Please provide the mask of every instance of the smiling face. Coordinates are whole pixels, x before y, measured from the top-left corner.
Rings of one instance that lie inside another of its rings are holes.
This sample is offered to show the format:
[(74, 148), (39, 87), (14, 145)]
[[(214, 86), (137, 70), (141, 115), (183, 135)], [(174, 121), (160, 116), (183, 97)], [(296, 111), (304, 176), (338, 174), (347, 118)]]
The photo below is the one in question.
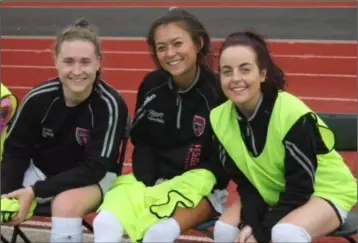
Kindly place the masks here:
[(256, 53), (254, 51), (250, 46), (240, 45), (234, 45), (223, 50), (220, 57), (220, 71), (221, 83), (224, 94), (238, 106), (246, 110), (256, 109), (255, 108), (261, 94), (261, 83), (265, 81), (266, 74), (266, 70), (259, 70), (257, 63)]
[(186, 29), (184, 23), (176, 22), (158, 26), (154, 32), (155, 48), (156, 56), (161, 67), (170, 73), (176, 81), (193, 79), (189, 77), (196, 75), (195, 74), (197, 59), (197, 55), (199, 51), (198, 47), (195, 44), (190, 34)]
[(94, 81), (96, 77), (96, 73), (100, 67), (100, 59), (96, 53), (94, 44), (90, 41), (77, 39), (79, 40), (75, 40), (65, 41), (61, 43), (58, 54), (56, 58), (56, 66), (58, 73), (60, 79), (63, 85), (65, 93), (69, 93), (75, 96), (80, 96), (85, 95), (91, 93)]

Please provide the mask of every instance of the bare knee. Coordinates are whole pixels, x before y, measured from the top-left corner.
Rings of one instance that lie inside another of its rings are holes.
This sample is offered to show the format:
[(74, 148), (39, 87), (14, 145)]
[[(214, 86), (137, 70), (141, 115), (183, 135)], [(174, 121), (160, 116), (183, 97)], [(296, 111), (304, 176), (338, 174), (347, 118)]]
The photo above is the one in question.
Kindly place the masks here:
[(97, 209), (98, 205), (100, 204), (102, 195), (100, 189), (96, 186), (87, 186), (89, 187), (78, 188), (66, 191), (63, 192), (56, 196), (52, 204), (52, 217), (83, 217), (87, 214)]
[(224, 223), (229, 224), (236, 227), (239, 225), (241, 217), (240, 215), (241, 213), (241, 202), (238, 200), (231, 204), (230, 207), (220, 216), (219, 220)]
[(313, 241), (333, 231), (338, 228), (340, 223), (339, 218), (334, 209), (326, 200), (316, 197), (312, 197), (307, 203), (300, 207), (292, 211), (280, 220), (279, 224), (284, 223), (297, 226), (303, 229), (308, 232)]

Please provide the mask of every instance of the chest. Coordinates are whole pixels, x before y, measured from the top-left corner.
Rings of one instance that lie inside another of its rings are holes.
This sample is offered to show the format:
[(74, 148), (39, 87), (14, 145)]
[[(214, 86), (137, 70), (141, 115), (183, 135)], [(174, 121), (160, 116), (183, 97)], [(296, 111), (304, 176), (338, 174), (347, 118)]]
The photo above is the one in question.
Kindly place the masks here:
[(94, 119), (93, 110), (90, 104), (87, 104), (76, 107), (72, 107), (70, 108), (65, 106), (60, 102), (55, 100), (46, 110), (42, 119), (40, 129), (40, 144), (43, 146), (77, 146), (81, 147), (85, 146), (90, 138), (90, 132), (94, 126)]
[(145, 117), (149, 132), (155, 134), (161, 133), (175, 136), (178, 138), (186, 138), (190, 137), (195, 138), (200, 138), (207, 131), (209, 123), (210, 102), (207, 98), (198, 94), (189, 95), (185, 96), (173, 94), (163, 94), (150, 102), (145, 107), (146, 110)]

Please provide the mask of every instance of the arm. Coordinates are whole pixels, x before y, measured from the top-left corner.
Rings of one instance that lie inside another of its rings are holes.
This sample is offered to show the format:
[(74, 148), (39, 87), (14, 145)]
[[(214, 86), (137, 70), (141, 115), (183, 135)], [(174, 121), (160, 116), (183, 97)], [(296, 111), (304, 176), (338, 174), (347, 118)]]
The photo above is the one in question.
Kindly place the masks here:
[[(247, 178), (237, 166), (221, 144), (215, 136), (215, 142), (217, 149), (215, 150), (219, 159), (216, 160), (216, 164), (218, 164), (223, 167), (225, 167), (228, 172), (237, 185), (236, 189), (240, 197), (241, 208), (240, 217), (241, 218), (239, 228), (244, 227), (242, 226), (248, 225), (255, 230), (258, 228), (266, 212), (267, 212), (268, 206), (258, 191)], [(224, 177), (222, 177), (226, 179), (226, 184), (230, 178)]]
[(217, 182), (215, 188), (222, 189), (226, 188), (228, 185), (229, 179), (230, 181), (228, 174), (225, 169), (224, 165), (226, 161), (226, 159), (228, 155), (223, 147), (215, 135), (213, 131), (212, 130), (211, 152), (207, 159), (206, 160), (202, 160), (195, 166), (189, 169), (199, 169), (201, 168), (206, 169), (212, 172), (215, 176), (217, 180)]
[(134, 146), (133, 150), (132, 159), (133, 172), (137, 180), (143, 182), (145, 185), (150, 186), (154, 185), (158, 177), (157, 165), (155, 163), (155, 156), (154, 151), (149, 142), (147, 136), (146, 129), (147, 131), (146, 122), (146, 115), (145, 98), (146, 90), (144, 86), (145, 78), (138, 90), (136, 105), (135, 110), (135, 115), (133, 121), (133, 125), (131, 131), (131, 141)]
[(36, 142), (36, 138), (39, 136), (40, 130), (40, 122), (38, 118), (37, 109), (38, 105), (36, 101), (38, 96), (34, 95), (30, 92), (24, 99), (22, 106), (8, 127), (7, 133), (7, 137), (4, 143), (3, 157), (1, 163), (1, 192), (2, 194), (11, 192), (22, 187), (25, 172), (29, 166), (33, 153)]
[(240, 228), (248, 224), (253, 230), (253, 232), (257, 232), (261, 231), (260, 225), (264, 217), (268, 210), (268, 206), (261, 195), (258, 191), (240, 170), (236, 181), (238, 185), (237, 190), (238, 194), (239, 194), (242, 207), (241, 210), (241, 223)]
[(255, 238), (258, 239), (264, 239), (267, 243), (271, 238), (271, 230), (274, 225), (293, 210), (307, 202), (310, 198), (314, 191), (315, 175), (317, 167), (317, 145), (320, 140), (320, 136), (314, 120), (310, 115), (306, 115), (299, 120), (290, 130), (283, 142), (286, 150), (285, 165), (285, 177), (286, 183), (285, 190), (280, 195), (278, 203), (268, 212), (262, 224), (262, 235)]
[(34, 192), (37, 197), (49, 197), (70, 189), (96, 184), (104, 177), (108, 170), (114, 166), (117, 162), (120, 145), (123, 139), (125, 129), (127, 124), (128, 110), (126, 103), (121, 99), (116, 102), (113, 102), (109, 99), (112, 103), (110, 108), (102, 99), (99, 107), (96, 108), (95, 121), (95, 127), (92, 132), (91, 130), (90, 139), (87, 144), (83, 159), (78, 166), (70, 170), (58, 174), (43, 181), (38, 181), (34, 186)]

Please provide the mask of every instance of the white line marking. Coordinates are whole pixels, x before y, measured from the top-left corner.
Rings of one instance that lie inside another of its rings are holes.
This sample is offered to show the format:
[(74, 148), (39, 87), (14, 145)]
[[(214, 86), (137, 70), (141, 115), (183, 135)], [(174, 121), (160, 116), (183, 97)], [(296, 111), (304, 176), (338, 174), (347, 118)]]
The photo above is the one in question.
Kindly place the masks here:
[[(45, 221), (31, 220), (29, 220), (21, 224), (22, 227), (27, 230), (38, 233), (46, 233), (48, 234), (51, 227), (51, 222)], [(185, 235), (180, 235), (178, 239), (187, 241), (206, 242), (213, 242), (210, 238), (206, 237), (199, 236)], [(86, 235), (92, 235), (84, 226), (83, 228)], [(5, 226), (0, 226), (10, 229), (13, 227)], [(127, 236), (125, 236), (125, 240), (129, 240)], [(35, 227), (41, 227), (40, 229)]]
[[(268, 38), (268, 41), (272, 43), (283, 43), (294, 44), (298, 43), (299, 44), (303, 43), (312, 44), (310, 43), (319, 44), (330, 44), (328, 45), (337, 44), (342, 44), (353, 45), (351, 44), (357, 45), (357, 41), (355, 40), (321, 40), (299, 39), (272, 39)], [(25, 39), (32, 40), (40, 39), (43, 40), (55, 40), (55, 36), (14, 36), (4, 35), (0, 38), (7, 40), (27, 40)], [(146, 41), (146, 37), (118, 37), (104, 36), (100, 38), (102, 39), (100, 40), (122, 41), (139, 41), (141, 42)], [(210, 38), (215, 42), (221, 42), (225, 39), (223, 38)]]
[[(319, 77), (340, 78), (357, 78), (357, 75), (345, 74), (323, 74), (317, 73), (319, 74), (311, 73), (284, 73), (288, 76), (292, 76), (313, 77)], [(1, 65), (1, 68), (18, 69), (53, 69), (56, 67), (52, 66), (43, 66), (23, 65)], [(110, 68), (106, 67), (108, 68), (103, 68), (104, 71), (115, 71), (134, 72), (149, 72), (154, 70), (150, 68)]]
[[(352, 59), (357, 60), (357, 56), (340, 56), (318, 55), (310, 54), (296, 55), (274, 54), (273, 55), (274, 57), (283, 58), (291, 58), (308, 59), (312, 58), (323, 59)], [(13, 53), (11, 52), (30, 53), (39, 54), (46, 53), (53, 54), (53, 51), (49, 49), (1, 49), (1, 52), (7, 53), (8, 52)], [(143, 51), (125, 51), (117, 50), (119, 51), (111, 50), (105, 50), (101, 53), (105, 54), (109, 54), (128, 55), (149, 55), (153, 54), (151, 52)], [(215, 51), (214, 55), (218, 55), (217, 51), (216, 53)]]
[[(357, 102), (357, 99), (349, 98), (330, 97), (314, 97), (304, 96), (300, 96), (298, 97), (304, 100), (308, 100), (323, 101), (327, 101), (344, 102)], [(25, 86), (7, 86), (11, 89), (16, 90), (29, 90), (33, 87)], [(120, 93), (127, 94), (137, 94), (137, 91), (135, 90), (120, 89), (118, 90)]]

